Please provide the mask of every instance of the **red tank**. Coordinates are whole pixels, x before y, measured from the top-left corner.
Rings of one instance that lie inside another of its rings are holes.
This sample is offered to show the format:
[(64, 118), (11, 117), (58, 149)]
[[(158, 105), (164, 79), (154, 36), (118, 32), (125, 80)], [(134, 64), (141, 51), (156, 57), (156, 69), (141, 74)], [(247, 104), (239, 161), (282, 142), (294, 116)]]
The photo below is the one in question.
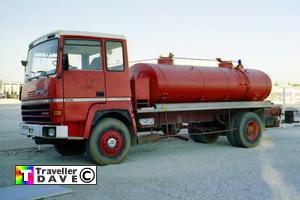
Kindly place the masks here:
[(195, 102), (208, 102), (231, 101), (261, 101), (268, 97), (271, 91), (272, 85), (271, 80), (268, 75), (261, 71), (253, 69), (244, 69), (236, 68), (226, 63), (222, 63), (217, 67), (201, 67), (181, 65), (161, 64), (151, 64), (141, 63), (133, 65), (130, 69), (131, 79), (132, 83), (138, 83), (139, 78), (148, 81), (148, 82), (144, 87), (136, 85), (133, 89), (133, 98), (137, 99), (138, 93), (149, 92), (149, 104), (152, 105), (155, 103), (172, 103)]

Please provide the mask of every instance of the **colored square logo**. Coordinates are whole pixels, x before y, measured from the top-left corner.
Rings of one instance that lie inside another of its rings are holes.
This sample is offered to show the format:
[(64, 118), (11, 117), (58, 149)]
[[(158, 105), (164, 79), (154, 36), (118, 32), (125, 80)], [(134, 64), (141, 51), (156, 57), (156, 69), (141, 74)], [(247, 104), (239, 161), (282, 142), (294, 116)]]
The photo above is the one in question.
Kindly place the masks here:
[(34, 184), (34, 166), (15, 166), (15, 171), (16, 185), (27, 185)]

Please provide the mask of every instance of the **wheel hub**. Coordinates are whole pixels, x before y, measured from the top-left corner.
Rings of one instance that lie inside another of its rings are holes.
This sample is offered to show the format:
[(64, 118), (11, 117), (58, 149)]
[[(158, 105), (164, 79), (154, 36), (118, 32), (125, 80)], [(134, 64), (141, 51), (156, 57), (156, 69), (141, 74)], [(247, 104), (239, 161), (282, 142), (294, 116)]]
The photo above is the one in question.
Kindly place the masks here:
[(110, 138), (107, 143), (108, 147), (113, 148), (116, 146), (117, 142), (115, 138)]
[(259, 129), (258, 124), (254, 121), (249, 121), (246, 126), (246, 134), (247, 138), (251, 141), (253, 141), (257, 138), (259, 133)]
[(105, 156), (112, 157), (116, 156), (121, 153), (124, 146), (124, 140), (122, 134), (117, 130), (109, 130), (104, 132), (99, 140), (99, 149)]

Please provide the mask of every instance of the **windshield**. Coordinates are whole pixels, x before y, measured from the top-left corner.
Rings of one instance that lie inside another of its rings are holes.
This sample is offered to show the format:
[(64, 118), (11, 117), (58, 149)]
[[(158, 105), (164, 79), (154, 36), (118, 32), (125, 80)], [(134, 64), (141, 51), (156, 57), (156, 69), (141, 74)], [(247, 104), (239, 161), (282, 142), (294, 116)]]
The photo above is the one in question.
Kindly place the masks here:
[(35, 78), (39, 78), (39, 77), (52, 75), (56, 73), (57, 58), (58, 46), (58, 41), (57, 39), (53, 39), (39, 44), (30, 49), (28, 55), (26, 70), (26, 71), (25, 75), (27, 80), (30, 80)]

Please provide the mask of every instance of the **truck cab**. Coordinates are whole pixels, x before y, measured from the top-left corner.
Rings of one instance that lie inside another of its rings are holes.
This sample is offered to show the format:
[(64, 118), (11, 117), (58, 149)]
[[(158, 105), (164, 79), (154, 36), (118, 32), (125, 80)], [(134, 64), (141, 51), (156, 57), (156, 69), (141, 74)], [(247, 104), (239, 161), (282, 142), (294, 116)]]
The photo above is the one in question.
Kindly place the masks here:
[[(25, 67), (25, 78), (21, 93), (22, 109), (22, 115), (21, 134), (26, 135), (33, 138), (37, 144), (54, 144), (55, 149), (62, 155), (85, 153), (86, 146), (90, 147), (89, 151), (93, 160), (97, 163), (102, 164), (118, 163), (124, 159), (124, 150), (129, 148), (131, 137), (136, 134), (135, 122), (132, 108), (129, 75), (126, 40), (124, 36), (89, 32), (67, 31), (56, 31), (38, 38), (29, 45), (27, 60), (21, 62)], [(91, 144), (87, 144), (93, 130), (104, 129), (101, 134), (95, 134), (98, 140)], [(102, 121), (106, 122), (101, 127), (97, 127)]]

